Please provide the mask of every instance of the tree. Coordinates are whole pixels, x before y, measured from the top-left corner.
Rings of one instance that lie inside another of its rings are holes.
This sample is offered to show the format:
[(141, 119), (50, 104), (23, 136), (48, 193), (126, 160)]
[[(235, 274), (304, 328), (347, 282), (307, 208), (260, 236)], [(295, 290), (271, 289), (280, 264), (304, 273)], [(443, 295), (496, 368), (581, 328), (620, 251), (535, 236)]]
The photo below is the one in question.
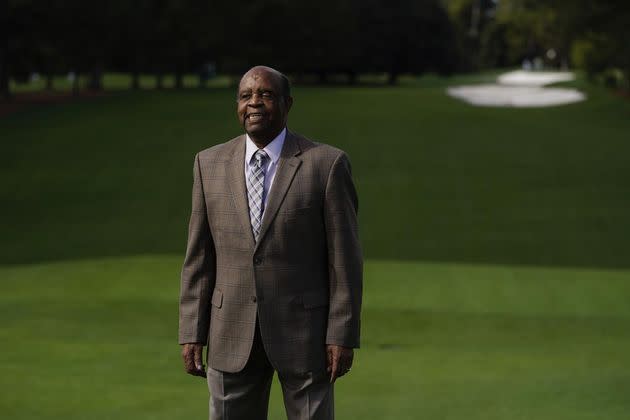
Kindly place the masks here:
[(9, 75), (9, 39), (8, 0), (0, 0), (0, 95), (6, 98), (10, 98)]
[(362, 2), (363, 6), (359, 12), (359, 29), (361, 33), (359, 48), (361, 56), (360, 61), (364, 70), (375, 72), (387, 72), (390, 84), (396, 83), (398, 76), (406, 72), (418, 74), (428, 71), (434, 71), (445, 74), (454, 71), (457, 64), (455, 40), (455, 35), (445, 10), (439, 0), (410, 1), (412, 0), (401, 1), (394, 5), (385, 0), (370, 0)]
[(504, 65), (504, 55), (506, 51), (504, 44), (504, 27), (496, 25), (494, 20), (497, 4), (495, 0), (444, 0), (451, 25), (455, 34), (455, 45), (457, 56), (459, 60), (458, 70), (475, 70), (480, 68), (493, 67)]
[(589, 75), (593, 76), (597, 74), (618, 72), (622, 75), (621, 80), (613, 82), (625, 84), (626, 89), (630, 89), (630, 24), (630, 3), (624, 0), (603, 0), (596, 2), (590, 2), (583, 0), (577, 0), (573, 3), (566, 0), (555, 0), (558, 4), (570, 12), (570, 18), (567, 25), (568, 29), (573, 35), (572, 59), (575, 64), (587, 71)]
[(118, 30), (113, 34), (111, 56), (108, 61), (108, 65), (119, 71), (131, 73), (131, 80), (130, 89), (140, 89), (140, 73), (148, 69), (149, 53), (148, 45), (152, 35), (151, 30), (152, 26), (149, 17), (152, 0), (136, 0), (132, 2), (117, 1), (111, 2), (112, 7), (112, 22), (118, 23)]

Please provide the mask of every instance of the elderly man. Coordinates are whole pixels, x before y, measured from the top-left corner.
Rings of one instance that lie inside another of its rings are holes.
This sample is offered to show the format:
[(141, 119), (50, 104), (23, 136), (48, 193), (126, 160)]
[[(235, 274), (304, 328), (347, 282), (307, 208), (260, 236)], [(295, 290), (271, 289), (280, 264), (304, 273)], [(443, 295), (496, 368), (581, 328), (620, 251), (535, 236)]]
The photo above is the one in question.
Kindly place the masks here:
[[(237, 98), (237, 114), (246, 134), (198, 153), (194, 159), (192, 202), (187, 249), (181, 276), (179, 336), (185, 368), (189, 374), (207, 377), (210, 394), (210, 417), (215, 420), (266, 419), (272, 376), (277, 370), (288, 419), (334, 419), (333, 386), (336, 379), (350, 371), (353, 359), (353, 348), (359, 347), (360, 313), (362, 294), (362, 256), (358, 235), (357, 217), (358, 203), (347, 155), (339, 149), (312, 141), (287, 129), (287, 117), (293, 102), (288, 78), (274, 69), (258, 66), (249, 70), (240, 81)], [(202, 351), (207, 344), (207, 373), (202, 363)]]

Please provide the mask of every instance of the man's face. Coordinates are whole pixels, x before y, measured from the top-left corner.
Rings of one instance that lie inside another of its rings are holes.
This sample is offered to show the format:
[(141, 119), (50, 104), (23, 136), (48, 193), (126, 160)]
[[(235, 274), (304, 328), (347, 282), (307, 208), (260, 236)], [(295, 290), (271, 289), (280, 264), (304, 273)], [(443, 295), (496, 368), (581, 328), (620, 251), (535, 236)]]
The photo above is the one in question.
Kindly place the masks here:
[(237, 101), (237, 112), (240, 123), (252, 138), (260, 142), (270, 142), (286, 125), (287, 118), (291, 103), (291, 98), (284, 99), (280, 78), (276, 75), (270, 72), (262, 70), (257, 70), (247, 73), (243, 78), (239, 86)]

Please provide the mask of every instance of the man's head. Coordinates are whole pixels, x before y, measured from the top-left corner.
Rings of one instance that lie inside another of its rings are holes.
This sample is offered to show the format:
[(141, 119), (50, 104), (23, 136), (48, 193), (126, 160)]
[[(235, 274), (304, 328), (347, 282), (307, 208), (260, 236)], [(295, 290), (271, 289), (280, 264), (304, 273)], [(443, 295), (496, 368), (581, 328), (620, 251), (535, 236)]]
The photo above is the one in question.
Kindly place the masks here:
[(290, 94), (290, 85), (286, 76), (274, 69), (263, 66), (256, 66), (244, 74), (240, 81), (237, 96), (237, 112), (240, 123), (253, 141), (259, 146), (263, 147), (276, 137), (286, 125), (287, 119), (293, 100)]

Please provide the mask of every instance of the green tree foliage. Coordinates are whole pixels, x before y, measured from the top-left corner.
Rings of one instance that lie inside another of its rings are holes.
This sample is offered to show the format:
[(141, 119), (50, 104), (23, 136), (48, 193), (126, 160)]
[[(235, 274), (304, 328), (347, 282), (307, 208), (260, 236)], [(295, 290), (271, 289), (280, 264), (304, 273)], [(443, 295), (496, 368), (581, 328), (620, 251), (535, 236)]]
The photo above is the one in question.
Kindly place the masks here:
[(493, 25), (496, 7), (496, 0), (443, 0), (455, 35), (457, 52), (459, 59), (458, 70), (473, 70), (485, 67), (493, 67), (505, 65), (503, 58), (505, 50), (502, 30)]
[(0, 0), (0, 91), (8, 92), (8, 78), (26, 81), (32, 72), (42, 73), (50, 82), (54, 75), (72, 72), (89, 76), (89, 88), (102, 89), (102, 75), (105, 69), (132, 74), (131, 87), (138, 88), (140, 73), (154, 73), (159, 88), (166, 73), (175, 75), (175, 87), (182, 87), (184, 73), (199, 72), (208, 63), (215, 63), (219, 72), (237, 74), (256, 64), (276, 66), (299, 77), (315, 76), (321, 82), (344, 73), (352, 83), (359, 73), (387, 73), (392, 84), (400, 74), (431, 71), (440, 73), (519, 65), (524, 58), (544, 57), (551, 48), (557, 53), (546, 64), (562, 67), (572, 61), (592, 74), (614, 70), (627, 81), (630, 77), (630, 3), (626, 0), (403, 0), (321, 0), (317, 2), (302, 0), (241, 0), (237, 3), (211, 0), (113, 0), (95, 3), (82, 0)]
[(557, 0), (559, 4), (568, 7), (569, 2), (574, 4), (568, 26), (574, 37), (571, 52), (571, 57), (574, 63), (584, 69), (590, 75), (607, 74), (609, 82), (630, 88), (630, 3), (626, 0), (602, 0), (595, 2), (591, 2), (584, 0), (576, 0), (572, 3), (567, 0)]
[(512, 64), (520, 63), (524, 59), (532, 59), (536, 57), (545, 57), (547, 51), (555, 50), (555, 57), (546, 57), (550, 66), (567, 66), (571, 39), (571, 33), (569, 29), (569, 21), (574, 6), (562, 6), (555, 0), (542, 1), (538, 0), (501, 0), (498, 4), (494, 25), (503, 29), (506, 52), (507, 63)]
[[(491, 19), (482, 20), (479, 25), (478, 62), (479, 67), (511, 66), (520, 64), (522, 60), (537, 57), (545, 58), (547, 65), (555, 67), (564, 67), (569, 65), (586, 70), (591, 75), (604, 73), (621, 75), (626, 84), (630, 78), (630, 3), (626, 0), (497, 0), (496, 10)], [(473, 6), (480, 3), (482, 9), (488, 4), (478, 0), (446, 0), (451, 18), (458, 29), (459, 34), (465, 33), (470, 37), (471, 31), (466, 28), (467, 21), (471, 19)], [(554, 50), (556, 57), (545, 55), (550, 50)]]

